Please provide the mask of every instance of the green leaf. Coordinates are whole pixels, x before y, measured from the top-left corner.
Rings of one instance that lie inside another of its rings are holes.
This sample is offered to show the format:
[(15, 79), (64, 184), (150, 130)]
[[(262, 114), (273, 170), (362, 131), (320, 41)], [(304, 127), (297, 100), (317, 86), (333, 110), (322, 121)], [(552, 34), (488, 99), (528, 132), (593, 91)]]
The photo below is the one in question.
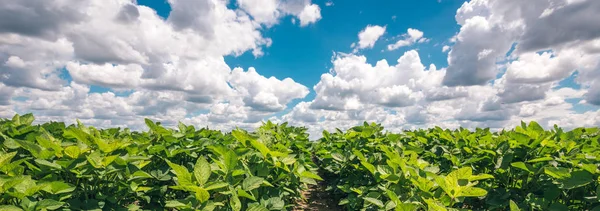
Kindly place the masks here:
[(167, 163), (171, 168), (174, 174), (176, 175), (179, 185), (192, 185), (192, 176), (187, 169), (187, 168), (184, 167), (173, 163), (168, 160), (166, 160)]
[(511, 211), (520, 211), (519, 207), (518, 206), (514, 201), (510, 200), (510, 206), (509, 204), (510, 210)]
[(419, 207), (417, 204), (409, 203), (401, 203), (397, 205), (396, 204), (395, 211), (414, 211), (418, 210), (418, 206)]
[(20, 124), (23, 125), (28, 125), (28, 126), (32, 124), (33, 123), (35, 119), (32, 113), (27, 113), (27, 114), (20, 116)]
[(36, 159), (35, 162), (40, 165), (47, 167), (56, 169), (61, 170), (62, 168), (59, 164), (53, 163), (46, 160), (38, 159)]
[(204, 188), (207, 190), (211, 190), (223, 188), (229, 186), (229, 184), (224, 182), (215, 182), (217, 183), (207, 184), (208, 185)]
[(285, 205), (285, 202), (279, 197), (272, 197), (264, 201), (264, 205), (271, 210), (280, 210), (284, 209)]
[(149, 173), (139, 170), (135, 172), (130, 176), (129, 180), (144, 179), (152, 178), (152, 175), (148, 174)]
[(198, 188), (197, 186), (195, 195), (197, 200), (201, 203), (205, 202), (206, 201), (210, 198), (210, 194), (209, 193), (206, 189), (199, 187)]
[(565, 179), (570, 177), (571, 175), (568, 168), (558, 167), (545, 167), (544, 169), (544, 173), (548, 175), (557, 179)]
[(443, 204), (438, 201), (437, 201), (433, 199), (425, 199), (426, 202), (428, 206), (428, 210), (431, 211), (447, 211), (447, 210)]
[(460, 193), (457, 195), (460, 197), (477, 197), (484, 196), (488, 193), (487, 192), (485, 189), (474, 187), (461, 187), (460, 189)]
[(570, 177), (566, 179), (561, 181), (562, 185), (563, 185), (561, 188), (569, 190), (570, 189), (579, 188), (577, 187), (582, 187), (594, 181), (593, 175), (587, 171), (583, 170), (572, 171)]
[(361, 163), (360, 161), (361, 165), (365, 167), (370, 173), (374, 175), (376, 170), (375, 166), (365, 161), (361, 161)]
[(66, 203), (57, 201), (50, 199), (45, 199), (41, 201), (40, 201), (37, 203), (36, 210), (45, 210), (43, 209), (50, 210), (54, 210), (58, 209), (64, 205)]
[(64, 149), (64, 153), (68, 156), (74, 159), (79, 157), (79, 156), (81, 152), (79, 147), (77, 146), (69, 146)]
[(165, 207), (170, 208), (188, 208), (189, 206), (179, 201), (175, 200), (171, 200), (166, 202)]
[(541, 157), (543, 158), (538, 158), (527, 161), (529, 163), (533, 163), (542, 162), (555, 160), (551, 157)]
[(240, 211), (242, 207), (242, 205), (238, 197), (239, 196), (233, 195), (230, 199), (229, 203), (231, 208), (232, 208), (232, 210), (236, 211)]
[(16, 152), (10, 152), (12, 153), (8, 153), (0, 155), (0, 167), (2, 167), (8, 164), (9, 164), (12, 159), (16, 154)]
[(50, 193), (54, 194), (58, 194), (67, 193), (71, 192), (75, 190), (75, 186), (72, 185), (61, 181), (54, 181), (50, 183), (49, 184), (44, 190), (45, 190)]
[(228, 172), (232, 172), (235, 168), (237, 166), (238, 160), (237, 154), (233, 151), (231, 150), (224, 154), (224, 163), (223, 163), (227, 169)]
[(0, 211), (21, 211), (24, 210), (20, 208), (15, 206), (9, 205), (0, 205)]
[(527, 130), (528, 130), (532, 129), (530, 130), (537, 132), (544, 132), (543, 126), (542, 128), (537, 122), (533, 121), (532, 121), (527, 128)]
[(305, 171), (301, 173), (301, 176), (304, 177), (310, 178), (318, 180), (323, 180), (320, 176), (312, 172), (309, 171)]
[(368, 202), (373, 204), (381, 208), (383, 208), (385, 206), (383, 202), (381, 200), (374, 198), (368, 197), (364, 197), (363, 199)]
[(207, 160), (202, 156), (199, 156), (196, 163), (194, 167), (194, 175), (196, 179), (197, 182), (202, 186), (209, 180), (211, 173), (211, 167)]
[(480, 174), (478, 175), (471, 175), (473, 176), (469, 177), (469, 181), (475, 181), (487, 179), (494, 179), (494, 176), (493, 176), (489, 174)]
[(269, 209), (268, 209), (263, 206), (259, 204), (254, 204), (250, 205), (246, 211), (269, 211)]
[(515, 162), (511, 163), (511, 165), (512, 166), (519, 169), (523, 170), (530, 173), (534, 173), (533, 171), (533, 167), (530, 165), (523, 162)]
[(253, 190), (260, 187), (264, 180), (263, 178), (254, 176), (252, 176), (245, 179), (244, 180), (242, 186), (244, 190), (249, 191)]
[(237, 189), (237, 194), (241, 197), (247, 198), (252, 200), (255, 201), (256, 201), (256, 198), (247, 192), (242, 189)]

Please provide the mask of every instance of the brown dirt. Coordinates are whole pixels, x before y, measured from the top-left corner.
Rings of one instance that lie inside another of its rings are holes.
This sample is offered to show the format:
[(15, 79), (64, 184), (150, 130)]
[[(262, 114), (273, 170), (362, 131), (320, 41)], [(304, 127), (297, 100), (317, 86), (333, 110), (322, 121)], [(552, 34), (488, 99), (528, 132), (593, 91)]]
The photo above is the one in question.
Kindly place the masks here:
[(330, 197), (329, 193), (325, 189), (325, 184), (320, 183), (316, 186), (312, 185), (308, 187), (310, 188), (302, 193), (306, 201), (301, 201), (303, 200), (298, 201), (297, 206), (292, 211), (339, 211), (344, 210), (338, 206), (336, 201)]
[[(292, 211), (341, 211), (344, 209), (339, 206), (337, 201), (331, 197), (331, 195), (325, 190), (327, 186), (325, 181), (319, 181), (317, 185), (309, 185), (308, 190), (302, 192), (303, 197), (307, 200), (299, 200), (296, 206)], [(318, 163), (318, 160), (313, 156), (312, 158), (313, 162)], [(324, 175), (319, 175), (322, 177)]]

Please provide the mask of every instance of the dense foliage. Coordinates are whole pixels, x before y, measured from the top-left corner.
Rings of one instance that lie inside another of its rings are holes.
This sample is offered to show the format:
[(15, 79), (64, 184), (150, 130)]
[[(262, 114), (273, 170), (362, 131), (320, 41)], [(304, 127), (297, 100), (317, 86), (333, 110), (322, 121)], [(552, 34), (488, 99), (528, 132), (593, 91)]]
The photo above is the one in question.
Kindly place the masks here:
[(311, 159), (311, 143), (304, 128), (289, 127), (285, 124), (278, 125), (267, 122), (255, 132), (250, 133), (239, 129), (226, 134), (217, 131), (180, 124), (177, 130), (165, 128), (159, 124), (146, 119), (149, 132), (133, 132), (128, 129), (97, 129), (79, 124), (67, 126), (63, 123), (52, 122), (33, 126), (34, 117), (29, 114), (0, 121), (0, 210), (163, 210), (161, 208), (183, 210), (287, 210), (301, 196), (300, 192), (309, 184), (314, 184), (321, 179), (316, 173), (316, 167)]
[(255, 211), (292, 209), (310, 183), (314, 185), (324, 177), (327, 190), (347, 210), (600, 210), (600, 130), (596, 128), (579, 128), (566, 132), (556, 126), (549, 132), (536, 123), (524, 124), (509, 131), (492, 132), (488, 129), (467, 130), (462, 128), (454, 131), (436, 128), (407, 131), (398, 134), (385, 132), (379, 124), (365, 124), (345, 131), (323, 132), (323, 139), (310, 143), (306, 129), (267, 122), (254, 132), (237, 129), (228, 133), (180, 124), (176, 129), (166, 128), (159, 123), (146, 120), (149, 132), (138, 132), (120, 128), (104, 129), (53, 122), (33, 126), (34, 117), (30, 114), (0, 120), (0, 210), (248, 210)]
[(349, 210), (556, 210), (600, 210), (600, 173), (598, 169), (600, 156), (599, 128), (579, 128), (566, 132), (557, 127), (548, 132), (533, 121), (528, 125), (524, 124), (509, 131), (491, 132), (487, 129), (479, 129), (472, 131), (461, 129), (453, 131), (436, 128), (425, 130), (406, 131), (401, 134), (383, 133), (383, 128), (379, 125), (366, 123), (343, 132), (339, 130), (333, 133), (323, 131), (323, 136), (315, 147), (318, 164), (324, 172), (322, 176), (329, 184), (328, 189), (340, 199), (339, 203)]

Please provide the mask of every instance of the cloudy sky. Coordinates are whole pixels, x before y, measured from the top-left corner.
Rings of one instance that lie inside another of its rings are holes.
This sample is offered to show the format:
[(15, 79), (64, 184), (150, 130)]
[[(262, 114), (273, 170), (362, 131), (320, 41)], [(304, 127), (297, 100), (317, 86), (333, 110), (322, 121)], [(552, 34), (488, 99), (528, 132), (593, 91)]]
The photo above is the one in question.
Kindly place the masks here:
[(17, 113), (34, 113), (39, 122), (80, 120), (87, 124), (102, 127), (128, 127), (145, 130), (143, 119), (148, 118), (170, 125), (180, 122), (226, 130), (236, 127), (252, 128), (267, 120), (308, 127), (315, 137), (324, 129), (347, 128), (369, 120), (381, 123), (390, 130), (396, 130), (437, 126), (450, 128), (463, 127), (511, 127), (523, 121), (535, 120), (547, 127), (556, 124), (565, 127), (600, 125), (600, 0), (431, 0), (409, 1), (380, 0), (42, 0), (0, 0), (0, 117), (8, 118)]

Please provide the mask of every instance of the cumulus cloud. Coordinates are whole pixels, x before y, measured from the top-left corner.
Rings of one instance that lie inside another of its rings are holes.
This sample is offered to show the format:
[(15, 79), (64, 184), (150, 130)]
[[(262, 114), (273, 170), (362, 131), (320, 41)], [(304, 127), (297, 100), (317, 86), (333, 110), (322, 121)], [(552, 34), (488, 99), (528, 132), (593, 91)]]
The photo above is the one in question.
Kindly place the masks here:
[[(0, 19), (0, 100), (2, 118), (18, 112), (34, 112), (40, 121), (72, 121), (77, 118), (86, 123), (98, 126), (127, 126), (138, 129), (143, 127), (143, 117), (148, 117), (171, 124), (181, 120), (189, 122), (215, 125), (219, 122), (228, 121), (221, 127), (234, 127), (238, 121), (249, 127), (279, 111), (284, 110), (292, 100), (305, 97), (309, 89), (289, 78), (281, 80), (273, 77), (267, 78), (261, 75), (252, 67), (245, 73), (240, 67), (233, 70), (223, 61), (225, 55), (239, 55), (250, 50), (255, 55), (262, 55), (262, 48), (270, 46), (272, 40), (262, 36), (261, 25), (270, 21), (267, 13), (248, 9), (246, 14), (240, 10), (228, 8), (225, 1), (204, 0), (198, 1), (168, 0), (172, 10), (166, 19), (159, 17), (154, 9), (136, 4), (130, 0), (104, 1), (40, 1), (4, 2), (0, 8), (1, 14), (8, 17)], [(276, 2), (277, 9), (283, 11), (276, 19), (289, 15), (299, 16), (303, 26), (317, 21), (320, 17), (319, 8), (308, 1)], [(94, 86), (104, 87), (111, 91), (101, 93), (93, 92)]]
[(444, 45), (442, 49), (442, 53), (443, 51), (444, 53), (450, 50), (450, 46)]
[(238, 0), (237, 2), (238, 6), (249, 14), (257, 22), (270, 27), (277, 23), (280, 18), (285, 15), (292, 15), (299, 19), (302, 27), (315, 23), (322, 18), (320, 13), (321, 9), (317, 4), (312, 4), (310, 0)]
[(401, 35), (400, 37), (404, 38), (399, 40), (396, 43), (388, 45), (387, 47), (389, 51), (395, 50), (401, 47), (409, 46), (418, 43), (428, 42), (428, 39), (424, 37), (424, 33), (421, 30), (409, 28), (406, 34)]
[[(592, 1), (542, 0), (526, 1), (472, 0), (463, 4), (457, 11), (456, 20), (461, 27), (454, 40), (454, 44), (448, 58), (448, 73), (444, 79), (444, 84), (452, 86), (463, 85), (481, 85), (495, 79), (498, 72), (497, 62), (504, 60), (505, 55), (511, 48), (513, 43), (517, 43), (516, 49), (511, 56), (518, 59), (509, 65), (509, 76), (506, 81), (538, 80), (543, 81), (556, 81), (569, 76), (574, 69), (589, 67), (591, 53), (580, 53), (583, 46), (588, 45), (600, 36), (596, 20), (599, 18), (600, 2)], [(534, 51), (553, 50), (553, 56), (564, 58), (551, 58), (549, 53), (536, 55)], [(523, 70), (534, 66), (536, 70)], [(540, 71), (544, 72), (539, 76)]]
[(386, 26), (370, 25), (369, 24), (366, 28), (359, 32), (358, 36), (359, 40), (357, 43), (353, 43), (351, 47), (355, 49), (353, 50), (356, 52), (361, 49), (364, 49), (373, 48), (375, 44), (379, 39), (384, 34), (386, 30)]

